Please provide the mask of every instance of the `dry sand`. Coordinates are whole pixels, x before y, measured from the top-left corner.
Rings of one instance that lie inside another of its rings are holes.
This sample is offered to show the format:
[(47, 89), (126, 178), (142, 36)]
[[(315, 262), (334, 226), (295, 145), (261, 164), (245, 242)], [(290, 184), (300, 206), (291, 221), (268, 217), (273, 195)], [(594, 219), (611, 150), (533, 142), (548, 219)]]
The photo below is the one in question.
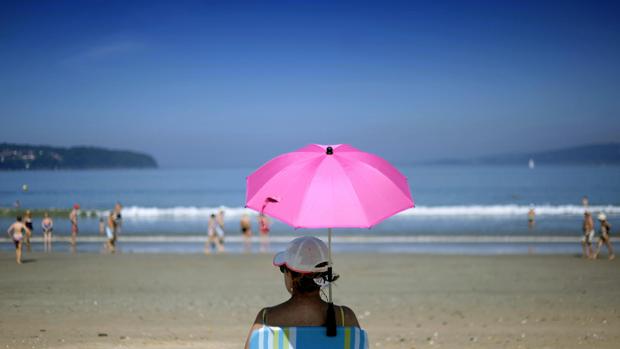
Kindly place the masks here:
[[(620, 348), (620, 265), (617, 260), (588, 261), (572, 256), (444, 256), (365, 254), (342, 254), (335, 257), (336, 269), (342, 276), (335, 290), (336, 303), (347, 304), (357, 312), (361, 325), (369, 332), (372, 348)], [(25, 265), (15, 265), (12, 253), (0, 253), (0, 348), (242, 348), (249, 327), (259, 308), (282, 301), (287, 297), (280, 272), (271, 266), (271, 255), (165, 255), (27, 254)]]

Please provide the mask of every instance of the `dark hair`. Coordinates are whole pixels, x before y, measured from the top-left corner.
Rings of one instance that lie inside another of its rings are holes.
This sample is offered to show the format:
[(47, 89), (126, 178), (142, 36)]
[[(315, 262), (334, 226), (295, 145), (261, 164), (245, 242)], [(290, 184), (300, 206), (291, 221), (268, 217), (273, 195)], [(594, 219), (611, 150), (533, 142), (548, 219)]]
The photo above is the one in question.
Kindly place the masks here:
[[(292, 286), (295, 292), (304, 293), (310, 293), (315, 292), (320, 290), (321, 286), (316, 283), (314, 279), (321, 278), (327, 282), (328, 276), (328, 272), (310, 273), (301, 273), (293, 271), (286, 267), (286, 265), (282, 265), (280, 268), (283, 273), (288, 270), (291, 275), (292, 282)], [(332, 281), (335, 281), (340, 277), (337, 275), (332, 276)]]
[(19, 223), (20, 222), (22, 221), (22, 216), (17, 216), (16, 219)]

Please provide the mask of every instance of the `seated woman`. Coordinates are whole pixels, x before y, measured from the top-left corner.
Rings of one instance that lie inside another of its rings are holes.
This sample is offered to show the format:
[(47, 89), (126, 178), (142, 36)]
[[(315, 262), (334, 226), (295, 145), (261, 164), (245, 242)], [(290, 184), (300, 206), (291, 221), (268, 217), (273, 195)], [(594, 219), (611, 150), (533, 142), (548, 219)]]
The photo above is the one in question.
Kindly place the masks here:
[[(328, 303), (321, 298), (321, 288), (327, 285), (328, 255), (328, 249), (324, 242), (317, 238), (304, 236), (293, 240), (285, 251), (276, 254), (273, 261), (274, 266), (279, 267), (284, 277), (284, 283), (287, 290), (291, 295), (290, 299), (278, 305), (261, 309), (258, 313), (250, 331), (245, 347), (248, 348), (250, 338), (253, 331), (264, 326), (291, 327), (306, 326), (325, 326), (327, 322)], [(335, 306), (336, 322), (337, 326), (343, 326), (360, 327), (354, 311), (345, 306)]]

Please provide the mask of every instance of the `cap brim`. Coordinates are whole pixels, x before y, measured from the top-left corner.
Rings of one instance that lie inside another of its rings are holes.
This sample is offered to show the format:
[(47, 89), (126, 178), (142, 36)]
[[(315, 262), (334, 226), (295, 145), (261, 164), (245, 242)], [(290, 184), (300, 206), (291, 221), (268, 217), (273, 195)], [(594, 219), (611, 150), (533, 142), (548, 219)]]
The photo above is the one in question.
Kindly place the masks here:
[(274, 266), (281, 266), (285, 264), (286, 262), (286, 258), (287, 254), (286, 251), (283, 251), (278, 253), (274, 256), (273, 263)]

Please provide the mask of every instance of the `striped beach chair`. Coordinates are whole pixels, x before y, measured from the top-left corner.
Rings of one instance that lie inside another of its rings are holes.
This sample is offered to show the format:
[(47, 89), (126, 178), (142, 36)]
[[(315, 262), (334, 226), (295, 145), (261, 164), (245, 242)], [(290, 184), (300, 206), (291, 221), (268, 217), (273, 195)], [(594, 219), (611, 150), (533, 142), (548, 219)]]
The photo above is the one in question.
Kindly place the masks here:
[(325, 327), (277, 327), (265, 326), (254, 331), (251, 336), (249, 346), (250, 349), (368, 349), (368, 339), (365, 331), (357, 327), (338, 327), (336, 337), (327, 337), (325, 333)]

